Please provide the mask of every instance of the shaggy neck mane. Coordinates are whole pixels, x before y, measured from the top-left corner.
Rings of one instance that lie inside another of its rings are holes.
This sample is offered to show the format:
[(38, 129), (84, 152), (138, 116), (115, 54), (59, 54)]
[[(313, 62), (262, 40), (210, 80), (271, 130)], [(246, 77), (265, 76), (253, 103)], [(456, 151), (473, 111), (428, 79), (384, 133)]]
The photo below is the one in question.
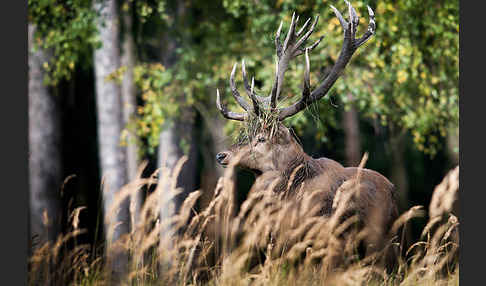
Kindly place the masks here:
[(297, 156), (291, 161), (281, 173), (281, 179), (279, 183), (275, 187), (274, 191), (278, 193), (287, 192), (286, 196), (287, 195), (293, 194), (303, 181), (314, 177), (318, 175), (320, 171), (321, 167), (313, 158), (304, 153)]

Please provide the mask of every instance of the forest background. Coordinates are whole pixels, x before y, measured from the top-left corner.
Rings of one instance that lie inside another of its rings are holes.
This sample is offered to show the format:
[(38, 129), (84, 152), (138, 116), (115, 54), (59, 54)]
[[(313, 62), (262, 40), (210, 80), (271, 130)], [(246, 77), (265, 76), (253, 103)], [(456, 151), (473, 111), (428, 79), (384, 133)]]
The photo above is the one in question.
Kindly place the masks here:
[[(253, 1), (71, 0), (29, 0), (29, 100), (30, 242), (32, 247), (57, 236), (69, 227), (69, 212), (79, 206), (87, 207), (80, 215), (80, 226), (88, 231), (77, 239), (93, 245), (104, 242), (103, 211), (117, 190), (136, 176), (138, 166), (144, 161), (149, 162), (143, 174), (151, 174), (162, 165), (172, 168), (184, 153), (189, 159), (182, 170), (177, 183), (185, 192), (178, 200), (196, 189), (202, 189), (204, 196), (197, 202), (201, 209), (208, 201), (223, 170), (215, 161), (215, 155), (233, 142), (239, 126), (222, 118), (215, 107), (216, 87), (221, 91), (230, 108), (237, 111), (239, 107), (230, 96), (229, 75), (234, 64), (244, 59), (249, 74), (255, 76), (255, 86), (258, 94), (267, 95), (270, 91), (274, 70), (274, 37), (281, 20), (286, 32), (294, 11), (303, 19), (320, 15), (312, 41), (323, 35), (323, 40), (311, 57), (311, 84), (316, 85), (336, 60), (342, 43), (342, 30), (329, 5), (345, 11), (345, 1)], [(400, 209), (405, 210), (414, 205), (428, 205), (434, 188), (449, 170), (458, 164), (459, 112), (459, 1), (382, 0), (352, 3), (360, 16), (359, 35), (363, 32), (367, 24), (366, 4), (375, 10), (377, 30), (373, 38), (358, 50), (328, 96), (302, 113), (288, 120), (286, 124), (294, 129), (307, 153), (315, 157), (326, 156), (349, 166), (357, 166), (364, 152), (370, 152), (367, 167), (385, 174), (398, 188)], [(298, 60), (290, 66), (284, 88), (290, 102), (299, 98), (304, 70), (304, 60)], [(241, 171), (238, 175), (238, 200), (243, 201), (253, 179), (251, 174)], [(418, 231), (427, 218), (415, 221)], [(146, 194), (142, 193), (133, 201), (141, 202)], [(102, 193), (102, 184), (110, 188)]]

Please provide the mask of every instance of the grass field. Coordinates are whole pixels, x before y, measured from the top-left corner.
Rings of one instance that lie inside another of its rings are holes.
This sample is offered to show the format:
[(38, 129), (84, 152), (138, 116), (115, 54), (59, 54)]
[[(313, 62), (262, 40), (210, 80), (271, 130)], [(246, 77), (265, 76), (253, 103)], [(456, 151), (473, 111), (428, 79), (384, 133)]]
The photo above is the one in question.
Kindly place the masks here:
[[(174, 197), (180, 191), (175, 186), (176, 168), (173, 173), (163, 169), (148, 178), (140, 178), (130, 183), (119, 192), (115, 200), (118, 204), (145, 186), (157, 184), (155, 191), (148, 195), (141, 210), (139, 221), (135, 223), (130, 232), (115, 242), (102, 247), (76, 243), (76, 238), (86, 230), (79, 229), (79, 215), (83, 208), (77, 208), (70, 214), (71, 232), (59, 236), (56, 242), (37, 247), (29, 262), (29, 281), (31, 285), (114, 285), (113, 281), (120, 285), (362, 285), (459, 285), (459, 245), (458, 218), (451, 213), (453, 202), (457, 199), (459, 186), (459, 167), (452, 170), (435, 189), (429, 207), (414, 206), (398, 218), (386, 238), (388, 243), (383, 251), (367, 256), (359, 255), (358, 247), (370, 228), (357, 228), (357, 216), (342, 218), (355, 194), (350, 188), (334, 202), (336, 209), (331, 217), (318, 216), (314, 198), (319, 191), (302, 194), (297, 200), (279, 200), (268, 190), (251, 193), (241, 206), (236, 206), (234, 184), (232, 180), (234, 169), (230, 166), (219, 180), (212, 199), (207, 207), (198, 212), (193, 209), (202, 191), (195, 191), (188, 196), (177, 215), (169, 221), (158, 221), (160, 206), (168, 203), (159, 200), (162, 186), (171, 185), (170, 192)], [(428, 222), (424, 228), (420, 239), (411, 243), (407, 249), (403, 249), (403, 232), (408, 222), (419, 216), (428, 216)], [(120, 265), (119, 261), (128, 261), (128, 268), (121, 278), (107, 270)], [(384, 260), (384, 253), (396, 253), (392, 266)], [(118, 223), (112, 222), (107, 234), (111, 234)], [(115, 205), (109, 217), (113, 220), (116, 209)]]

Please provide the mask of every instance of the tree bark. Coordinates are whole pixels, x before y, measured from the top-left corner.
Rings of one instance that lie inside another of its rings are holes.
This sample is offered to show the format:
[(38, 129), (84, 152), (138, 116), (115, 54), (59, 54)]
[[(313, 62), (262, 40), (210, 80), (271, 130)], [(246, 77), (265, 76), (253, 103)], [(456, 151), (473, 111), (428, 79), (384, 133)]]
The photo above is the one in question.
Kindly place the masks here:
[[(408, 174), (406, 166), (406, 159), (405, 155), (406, 143), (406, 131), (401, 130), (396, 133), (392, 131), (392, 135), (390, 140), (392, 164), (390, 180), (395, 186), (397, 203), (399, 208), (399, 213), (409, 209), (411, 206), (409, 199), (409, 191)], [(408, 249), (412, 240), (412, 232), (408, 223), (401, 229), (402, 234), (401, 235), (400, 242), (404, 249)]]
[(391, 179), (392, 183), (396, 186), (398, 203), (402, 209), (409, 209), (409, 190), (407, 168), (406, 170), (404, 151), (405, 153), (405, 139), (406, 133), (402, 131), (401, 133), (393, 136), (390, 141), (391, 145), (392, 164)]
[[(195, 191), (197, 180), (197, 138), (194, 124), (196, 113), (194, 109), (190, 107), (182, 107), (178, 117), (173, 119), (171, 124), (163, 128), (160, 136), (158, 152), (158, 166), (167, 168), (172, 171), (178, 161), (184, 154), (182, 146), (184, 141), (188, 148), (188, 161), (186, 162), (178, 175), (177, 186), (183, 189), (183, 193), (169, 202), (174, 204), (175, 208), (170, 208), (166, 205), (161, 206), (160, 213), (160, 217), (161, 221), (170, 218), (179, 207), (189, 192)], [(162, 40), (162, 64), (167, 68), (173, 67), (177, 61), (176, 48), (182, 44), (177, 39), (181, 31), (176, 29), (183, 29), (186, 16), (188, 10), (184, 3), (179, 2), (175, 2), (173, 7), (168, 7), (173, 13), (175, 20), (171, 27), (164, 36)], [(179, 93), (177, 100), (181, 103), (184, 99), (184, 95)], [(167, 234), (171, 232), (166, 230), (161, 230), (161, 237)], [(168, 190), (163, 190), (160, 196), (165, 196), (169, 194)], [(164, 197), (160, 198), (165, 201)]]
[[(167, 168), (172, 173), (177, 163), (182, 156), (187, 155), (188, 159), (182, 168), (179, 174), (173, 174), (178, 176), (176, 186), (183, 189), (183, 193), (172, 200), (168, 201), (174, 204), (174, 209), (167, 206), (161, 206), (160, 215), (161, 221), (170, 218), (179, 207), (187, 195), (191, 192), (195, 190), (197, 181), (197, 140), (196, 131), (194, 127), (195, 113), (191, 108), (184, 108), (181, 117), (185, 118), (175, 118), (173, 124), (165, 128), (160, 134), (159, 147), (158, 166)], [(189, 152), (185, 155), (181, 145), (182, 141), (189, 145)], [(168, 186), (161, 193), (162, 196), (169, 194)], [(163, 197), (161, 201), (166, 201)]]
[(61, 150), (61, 135), (59, 99), (55, 95), (51, 94), (49, 88), (43, 83), (44, 75), (43, 64), (48, 61), (48, 54), (40, 48), (33, 53), (35, 26), (29, 23), (28, 28), (28, 40), (29, 56), (28, 60), (29, 70), (28, 94), (29, 105), (28, 109), (29, 115), (29, 169), (30, 191), (30, 238), (35, 240), (35, 246), (40, 246), (46, 242), (55, 240), (60, 230), (60, 203), (59, 192), (62, 181)]
[[(347, 166), (358, 166), (361, 160), (361, 142), (360, 137), (359, 124), (358, 113), (355, 106), (351, 105), (349, 110), (344, 112), (344, 118), (343, 122), (345, 137), (345, 148), (346, 162)], [(348, 93), (348, 98), (352, 100), (352, 95)]]
[[(108, 245), (108, 258), (110, 267), (114, 274), (113, 278), (116, 279), (126, 271), (127, 257), (124, 253), (113, 253), (111, 247), (112, 243), (119, 239), (122, 234), (127, 233), (129, 228), (128, 207), (127, 199), (118, 207), (118, 214), (111, 213), (115, 196), (122, 186), (127, 183), (126, 151), (120, 144), (120, 138), (123, 125), (123, 112), (120, 87), (113, 81), (107, 81), (106, 77), (120, 67), (119, 37), (118, 14), (115, 0), (108, 0), (102, 3), (95, 2), (94, 9), (100, 13), (97, 25), (103, 47), (94, 51), (94, 62), (95, 72), (98, 137), (99, 153), (103, 183), (103, 195), (105, 234)], [(117, 222), (122, 222), (114, 228)]]
[[(134, 83), (133, 73), (135, 62), (135, 47), (132, 32), (132, 6), (129, 2), (129, 9), (123, 13), (124, 34), (123, 45), (123, 52), (121, 60), (122, 65), (126, 67), (126, 71), (123, 77), (122, 88), (121, 87), (124, 125), (127, 131), (126, 159), (128, 180), (130, 181), (135, 179), (137, 175), (137, 170), (139, 165), (138, 156), (138, 149), (136, 143), (136, 134), (128, 129), (127, 125), (136, 115), (136, 91)], [(132, 230), (139, 220), (139, 213), (142, 205), (143, 197), (143, 193), (141, 192), (133, 193), (130, 199), (130, 215), (132, 227)]]

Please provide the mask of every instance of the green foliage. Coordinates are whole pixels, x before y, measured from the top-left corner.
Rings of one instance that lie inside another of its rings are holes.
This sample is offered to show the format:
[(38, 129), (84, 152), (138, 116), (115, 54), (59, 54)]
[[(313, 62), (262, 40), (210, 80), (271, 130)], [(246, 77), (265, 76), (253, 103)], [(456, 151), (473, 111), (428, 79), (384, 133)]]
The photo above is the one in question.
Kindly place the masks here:
[[(458, 29), (459, 17), (457, 1), (426, 1), (411, 0), (407, 1), (379, 1), (374, 8), (378, 28), (375, 37), (358, 50), (344, 72), (331, 91), (339, 96), (340, 101), (346, 105), (356, 104), (364, 116), (381, 121), (382, 125), (390, 127), (395, 132), (409, 131), (413, 134), (416, 147), (426, 153), (434, 155), (439, 147), (439, 137), (445, 137), (450, 126), (457, 127), (459, 115), (458, 104), (459, 97), (458, 92), (459, 63), (458, 52), (459, 44)], [(264, 70), (256, 77), (264, 80), (267, 92), (271, 84), (273, 58), (270, 56), (273, 46), (268, 36), (273, 34), (282, 18), (284, 21), (284, 31), (289, 24), (292, 11), (303, 16), (320, 15), (320, 22), (314, 35), (327, 35), (311, 56), (311, 76), (311, 82), (315, 84), (326, 75), (319, 71), (319, 67), (330, 67), (337, 59), (342, 43), (342, 30), (337, 19), (327, 5), (321, 3), (300, 5), (289, 1), (260, 1), (259, 6), (246, 3), (225, 5), (229, 12), (236, 17), (246, 14), (246, 20), (248, 24), (244, 46), (254, 46), (253, 50), (245, 51), (246, 56), (262, 62)], [(298, 97), (302, 79), (303, 65), (302, 59), (298, 59), (294, 70), (289, 72), (286, 81), (286, 90), (290, 98)], [(318, 116), (335, 128), (335, 112), (322, 112), (330, 103), (325, 100), (317, 104), (320, 111)], [(353, 5), (361, 15), (359, 31), (366, 30), (368, 19), (364, 2), (354, 0)], [(297, 116), (291, 119), (291, 124), (300, 127), (308, 123), (307, 117)], [(340, 11), (346, 11), (345, 3), (333, 3)], [(348, 94), (352, 95), (353, 100), (349, 100)]]
[(100, 46), (100, 41), (96, 38), (97, 33), (95, 21), (96, 17), (96, 13), (91, 7), (91, 0), (28, 0), (28, 21), (36, 26), (35, 43), (37, 48), (42, 48), (52, 53), (49, 61), (43, 64), (46, 71), (46, 76), (45, 80), (46, 84), (56, 85), (62, 79), (70, 79), (76, 65), (80, 63), (91, 63), (91, 48)]
[[(129, 122), (127, 129), (136, 134), (138, 138), (146, 141), (146, 146), (141, 146), (139, 155), (143, 157), (146, 153), (153, 154), (158, 146), (161, 131), (169, 125), (174, 123), (172, 119), (178, 116), (180, 109), (195, 102), (189, 98), (178, 96), (178, 87), (183, 84), (174, 75), (174, 74), (159, 63), (154, 63), (150, 64), (141, 64), (134, 67), (134, 82), (138, 90), (137, 95), (145, 104), (138, 106), (136, 120)], [(108, 76), (107, 80), (112, 80), (118, 83), (121, 83), (127, 67), (122, 67)], [(188, 151), (190, 144), (183, 139), (180, 143), (183, 150)]]
[(139, 118), (136, 122), (135, 130), (139, 138), (147, 138), (148, 152), (153, 153), (159, 141), (159, 137), (162, 127), (167, 124), (167, 118), (171, 118), (175, 116), (180, 106), (176, 101), (176, 97), (172, 96), (172, 90), (173, 86), (168, 84), (172, 79), (172, 74), (165, 69), (161, 64), (142, 64), (134, 68), (134, 81), (140, 92), (141, 97), (146, 104), (137, 108), (137, 114)]
[(165, 21), (170, 21), (166, 9), (167, 2), (161, 0), (149, 1), (143, 1), (125, 0), (122, 4), (122, 11), (128, 11), (130, 6), (133, 2), (135, 5), (135, 10), (138, 20), (142, 23), (146, 23), (152, 17), (158, 17)]
[[(194, 100), (214, 112), (215, 90), (219, 86), (224, 101), (229, 104), (229, 108), (236, 111), (242, 111), (232, 98), (228, 82), (230, 72), (234, 63), (244, 59), (250, 75), (255, 76), (256, 82), (256, 92), (260, 95), (269, 95), (274, 75), (274, 55), (273, 36), (280, 20), (284, 18), (290, 23), (288, 10), (281, 10), (282, 17), (271, 13), (269, 6), (254, 6), (241, 1), (243, 8), (238, 6), (238, 2), (223, 2), (223, 7), (218, 4), (208, 5), (191, 4), (191, 20), (184, 23), (178, 23), (177, 37), (189, 39), (178, 51), (178, 60), (176, 65), (168, 69), (178, 81), (171, 82), (173, 97), (184, 93), (187, 104), (192, 104), (186, 100)], [(327, 97), (316, 105), (312, 106), (311, 112), (306, 112), (289, 119), (288, 124), (295, 126), (301, 134), (309, 124), (315, 125), (315, 120), (321, 127), (316, 135), (316, 139), (325, 141), (326, 126), (336, 126), (336, 108), (331, 106)], [(288, 73), (290, 78), (286, 81), (285, 86), (289, 100), (296, 100), (300, 95), (302, 83), (304, 62), (302, 57)], [(240, 123), (228, 121), (226, 131), (233, 134), (238, 133)], [(252, 10), (258, 17), (251, 18), (244, 10), (245, 7)], [(311, 60), (325, 60), (321, 54), (311, 55)], [(145, 105), (156, 104), (163, 105), (167, 102), (145, 102)], [(238, 83), (241, 89), (241, 73), (238, 69)], [(319, 66), (315, 65), (312, 70), (317, 73)], [(243, 14), (231, 9), (242, 10)], [(142, 116), (140, 120), (147, 121)], [(318, 117), (318, 113), (325, 114)], [(320, 124), (321, 120), (327, 124)], [(314, 81), (318, 80), (313, 76)]]
[[(273, 83), (275, 58), (274, 37), (280, 21), (284, 21), (283, 35), (288, 28), (293, 10), (301, 17), (300, 25), (308, 17), (321, 16), (310, 42), (322, 35), (326, 36), (318, 47), (310, 54), (311, 66), (311, 85), (316, 86), (337, 59), (343, 41), (342, 28), (329, 6), (331, 3), (344, 13), (346, 9), (344, 1), (318, 2), (273, 1), (261, 0), (257, 4), (247, 1), (177, 2), (187, 10), (183, 16), (178, 16), (174, 9), (176, 1), (139, 1), (127, 0), (120, 3), (122, 11), (128, 10), (128, 5), (133, 5), (136, 17), (137, 43), (152, 43), (164, 36), (178, 43), (176, 64), (167, 69), (151, 64), (154, 60), (141, 56), (141, 64), (137, 68), (137, 84), (143, 103), (135, 126), (137, 133), (149, 142), (149, 149), (154, 151), (161, 128), (170, 124), (172, 118), (178, 116), (181, 106), (201, 105), (217, 117), (214, 105), (216, 87), (220, 89), (223, 101), (234, 111), (242, 111), (231, 96), (228, 81), (233, 64), (245, 59), (249, 75), (255, 77), (255, 89), (258, 94), (264, 96), (269, 94)], [(418, 149), (433, 156), (438, 151), (440, 139), (458, 127), (459, 112), (458, 108), (459, 46), (458, 27), (459, 9), (457, 1), (445, 0), (440, 2), (412, 0), (402, 1), (382, 0), (369, 3), (375, 12), (377, 25), (376, 35), (356, 52), (341, 78), (335, 84), (328, 95), (305, 111), (286, 120), (286, 124), (294, 127), (299, 135), (313, 131), (316, 140), (327, 141), (328, 128), (340, 128), (337, 119), (340, 112), (353, 104), (359, 108), (362, 116), (379, 122), (395, 133), (410, 132)], [(53, 51), (53, 58), (43, 66), (49, 71), (47, 81), (55, 85), (60, 78), (69, 78), (78, 62), (91, 62), (90, 50), (100, 45), (96, 35), (96, 11), (92, 10), (90, 1), (29, 0), (29, 21), (37, 25), (36, 44)], [(284, 99), (279, 102), (280, 106), (291, 104), (301, 96), (304, 65), (303, 56), (291, 62), (283, 88)], [(359, 36), (367, 28), (366, 2), (352, 1), (360, 17)], [(238, 128), (239, 122), (228, 121), (225, 131), (233, 134)], [(237, 83), (242, 91), (241, 70), (237, 71)], [(337, 102), (337, 108), (330, 102)]]
[(374, 39), (361, 53), (360, 68), (348, 68), (348, 75), (343, 83), (351, 88), (340, 86), (344, 92), (351, 91), (355, 96), (360, 108), (366, 116), (379, 119), (383, 125), (390, 125), (399, 130), (409, 130), (413, 135), (415, 144), (418, 149), (431, 155), (435, 154), (439, 147), (439, 137), (446, 137), (449, 127), (458, 127), (459, 115), (458, 95), (459, 61), (458, 53), (459, 45), (459, 7), (457, 1), (444, 1), (440, 4), (435, 1), (418, 1), (411, 0), (396, 2), (390, 1), (379, 1), (376, 9), (378, 28)]

